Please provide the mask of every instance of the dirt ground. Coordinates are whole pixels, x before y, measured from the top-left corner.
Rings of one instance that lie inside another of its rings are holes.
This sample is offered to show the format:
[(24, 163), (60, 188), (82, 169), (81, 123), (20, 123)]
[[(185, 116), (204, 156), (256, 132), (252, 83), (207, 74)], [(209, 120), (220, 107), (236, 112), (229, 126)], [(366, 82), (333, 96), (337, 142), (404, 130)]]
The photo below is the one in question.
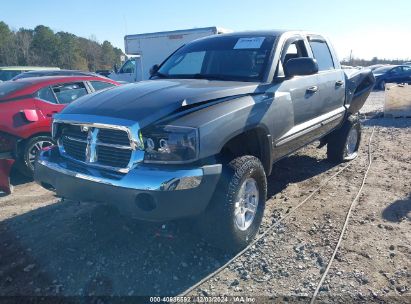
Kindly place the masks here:
[[(343, 172), (254, 247), (227, 268), (192, 292), (190, 296), (248, 296), (265, 303), (288, 301), (307, 302), (312, 295), (331, 256), (338, 239), (347, 211), (359, 188), (367, 165), (367, 143), (373, 127), (375, 131), (372, 143), (372, 165), (362, 193), (355, 207), (340, 249), (319, 294), (318, 302), (362, 302), (411, 303), (411, 119), (391, 119), (377, 118), (379, 107), (374, 105), (375, 100), (381, 99), (380, 93), (373, 93), (371, 111), (364, 111), (363, 137), (358, 158)], [(211, 247), (198, 237), (187, 223), (145, 224), (119, 215), (115, 210), (103, 205), (89, 202), (61, 201), (48, 191), (14, 173), (12, 180), (16, 188), (12, 195), (0, 197), (0, 296), (129, 296), (178, 295), (228, 261), (232, 256)], [(277, 220), (289, 212), (325, 180), (343, 167), (326, 161), (326, 148), (319, 149), (313, 144), (276, 164), (273, 175), (268, 178), (269, 194), (261, 233)]]

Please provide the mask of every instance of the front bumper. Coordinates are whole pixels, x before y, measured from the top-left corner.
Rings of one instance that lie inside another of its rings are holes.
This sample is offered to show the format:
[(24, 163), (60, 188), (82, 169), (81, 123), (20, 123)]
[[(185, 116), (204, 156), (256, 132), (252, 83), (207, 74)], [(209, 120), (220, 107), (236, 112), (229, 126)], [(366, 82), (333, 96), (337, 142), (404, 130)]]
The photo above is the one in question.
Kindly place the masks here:
[(40, 155), (36, 164), (34, 179), (45, 188), (54, 188), (58, 196), (79, 201), (90, 201), (105, 202), (116, 206), (119, 210), (139, 219), (151, 221), (160, 221), (195, 216), (204, 211), (210, 200), (220, 176), (222, 166), (218, 164), (194, 168), (180, 168), (140, 164), (126, 174), (86, 167), (66, 159), (60, 156), (58, 149), (55, 148), (44, 152)]

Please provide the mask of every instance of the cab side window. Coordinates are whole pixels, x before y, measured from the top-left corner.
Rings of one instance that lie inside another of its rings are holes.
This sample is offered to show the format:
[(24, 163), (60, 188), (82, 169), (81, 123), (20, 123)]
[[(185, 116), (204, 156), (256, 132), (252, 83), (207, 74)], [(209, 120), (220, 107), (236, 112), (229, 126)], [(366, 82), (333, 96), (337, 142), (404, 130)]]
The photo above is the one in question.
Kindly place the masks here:
[(309, 42), (315, 59), (317, 60), (319, 71), (333, 70), (335, 68), (331, 53), (326, 42), (324, 41), (319, 41), (315, 40)]
[(128, 60), (122, 67), (119, 73), (131, 73), (131, 74), (135, 72), (135, 61), (133, 60)]
[(44, 88), (43, 88), (38, 91), (37, 91), (35, 96), (39, 99), (52, 103), (57, 103), (57, 101), (51, 88), (49, 86)]
[(284, 66), (286, 64), (288, 60), (296, 58), (308, 57), (308, 55), (303, 40), (297, 40), (289, 45), (285, 53), (283, 53), (282, 58), (282, 62)]
[(77, 83), (67, 83), (55, 85), (52, 88), (57, 98), (59, 104), (67, 104), (77, 99), (82, 96), (86, 95), (88, 93), (85, 86), (83, 82), (79, 82)]
[(285, 73), (284, 68), (288, 60), (296, 58), (308, 57), (308, 53), (303, 39), (299, 39), (293, 38), (292, 39), (286, 43), (281, 55), (281, 58), (278, 65), (276, 75), (281, 78), (285, 77)]

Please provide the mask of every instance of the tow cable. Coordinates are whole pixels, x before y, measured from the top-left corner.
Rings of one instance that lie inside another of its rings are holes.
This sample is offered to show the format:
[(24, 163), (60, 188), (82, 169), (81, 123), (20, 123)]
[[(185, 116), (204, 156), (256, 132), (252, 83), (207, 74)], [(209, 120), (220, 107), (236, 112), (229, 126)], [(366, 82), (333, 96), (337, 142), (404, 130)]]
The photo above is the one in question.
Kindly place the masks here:
[(312, 298), (309, 304), (313, 304), (315, 301), (319, 291), (326, 277), (334, 259), (337, 252), (340, 246), (345, 232), (353, 209), (362, 191), (372, 163), (371, 150), (371, 144), (372, 138), (374, 134), (375, 126), (374, 126), (368, 142), (368, 166), (364, 175), (361, 186), (358, 191), (357, 194), (352, 202), (348, 211), (346, 217), (343, 227), (341, 231), (340, 236), (333, 253), (329, 262), (324, 272), (318, 285), (317, 286)]
[[(177, 296), (183, 297), (214, 277), (243, 255), (258, 242), (262, 239), (283, 221), (289, 217), (298, 209), (309, 200), (332, 180), (352, 165), (352, 161), (337, 172), (327, 179), (318, 187), (314, 190), (302, 201), (295, 207), (290, 210), (286, 215), (277, 221), (272, 224), (265, 232), (260, 235), (252, 242), (245, 248), (228, 261), (226, 263), (180, 294)], [(311, 303), (314, 303), (315, 299), (322, 284), (326, 276), (337, 251), (348, 223), (348, 220), (351, 214), (354, 204), (357, 200), (362, 190), (371, 165), (371, 143), (375, 128), (375, 125), (370, 136), (368, 146), (368, 156), (369, 162), (368, 167), (364, 176), (362, 184), (355, 198), (352, 202), (349, 210), (338, 242), (331, 259), (316, 289), (312, 298)]]

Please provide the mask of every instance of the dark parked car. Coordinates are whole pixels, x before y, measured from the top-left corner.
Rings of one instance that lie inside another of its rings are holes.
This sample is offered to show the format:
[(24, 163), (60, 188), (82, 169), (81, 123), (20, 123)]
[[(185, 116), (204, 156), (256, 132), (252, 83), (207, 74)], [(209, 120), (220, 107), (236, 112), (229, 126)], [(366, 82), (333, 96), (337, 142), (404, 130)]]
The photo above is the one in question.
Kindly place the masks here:
[(361, 137), (360, 123), (356, 114), (362, 106), (374, 84), (374, 78), (370, 70), (342, 70), (338, 59), (330, 43), (320, 35), (301, 32), (279, 31), (259, 31), (210, 36), (186, 44), (160, 65), (152, 68), (152, 80), (120, 86), (97, 94), (83, 97), (56, 115), (53, 124), (53, 136), (58, 146), (43, 152), (36, 163), (35, 178), (42, 186), (56, 190), (58, 196), (81, 200), (103, 201), (112, 204), (122, 212), (142, 220), (159, 221), (193, 217), (206, 238), (217, 245), (233, 251), (248, 245), (257, 233), (264, 213), (267, 191), (267, 176), (271, 174), (273, 163), (317, 139), (327, 146), (327, 157), (334, 162), (347, 161), (356, 157)]
[(74, 70), (42, 70), (38, 71), (31, 71), (22, 73), (12, 78), (11, 80), (16, 80), (25, 78), (36, 77), (57, 76), (100, 76), (96, 74), (96, 73), (84, 71)]
[(373, 71), (379, 68), (390, 66), (391, 65), (381, 64), (376, 64), (374, 65), (368, 66), (365, 68), (371, 69), (369, 70)]
[(376, 83), (375, 87), (378, 89), (383, 90), (385, 89), (385, 83), (411, 83), (411, 66), (405, 65), (399, 65), (397, 66), (387, 66), (379, 68), (374, 70), (373, 73), (376, 79)]

